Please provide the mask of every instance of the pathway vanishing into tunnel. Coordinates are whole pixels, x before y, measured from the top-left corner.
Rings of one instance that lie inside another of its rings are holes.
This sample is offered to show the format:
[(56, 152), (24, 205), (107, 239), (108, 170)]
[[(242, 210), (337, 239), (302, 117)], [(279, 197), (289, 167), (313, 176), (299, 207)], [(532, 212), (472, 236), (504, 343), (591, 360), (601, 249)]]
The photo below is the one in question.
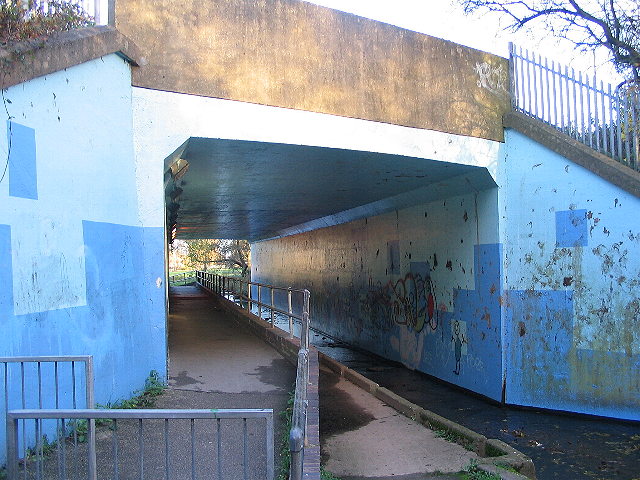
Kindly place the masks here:
[[(286, 409), (289, 396), (295, 382), (296, 368), (273, 348), (229, 319), (227, 314), (215, 305), (210, 296), (195, 287), (171, 287), (170, 296), (169, 337), (169, 388), (158, 402), (158, 408), (186, 408), (190, 409), (215, 408), (260, 408), (273, 409), (276, 444), (283, 437), (286, 426), (280, 413)], [(280, 450), (275, 448), (275, 471), (280, 472)]]

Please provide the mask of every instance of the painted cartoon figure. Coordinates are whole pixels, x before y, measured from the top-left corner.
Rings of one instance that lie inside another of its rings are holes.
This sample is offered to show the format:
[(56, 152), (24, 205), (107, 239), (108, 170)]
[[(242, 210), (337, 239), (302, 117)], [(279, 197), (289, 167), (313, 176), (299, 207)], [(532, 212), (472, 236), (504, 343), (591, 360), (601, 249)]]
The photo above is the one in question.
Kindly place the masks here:
[(460, 324), (459, 320), (454, 320), (453, 326), (453, 330), (452, 341), (454, 344), (454, 351), (456, 364), (453, 373), (459, 376), (460, 372), (460, 363), (462, 354), (463, 344), (467, 344), (467, 339), (463, 333), (461, 333)]

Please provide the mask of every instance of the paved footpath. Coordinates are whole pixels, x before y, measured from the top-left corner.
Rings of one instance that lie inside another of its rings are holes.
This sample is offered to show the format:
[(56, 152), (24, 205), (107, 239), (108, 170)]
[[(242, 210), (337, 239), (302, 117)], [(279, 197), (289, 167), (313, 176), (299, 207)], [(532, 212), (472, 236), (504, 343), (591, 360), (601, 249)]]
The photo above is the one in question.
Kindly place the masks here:
[(295, 385), (296, 368), (272, 347), (246, 329), (239, 327), (218, 305), (218, 300), (194, 287), (179, 287), (171, 289), (169, 324), (169, 389), (158, 399), (157, 408), (269, 408), (274, 410), (275, 436), (276, 474), (279, 470), (280, 441), (283, 437), (285, 426), (280, 413), (286, 409), (289, 397)]
[(452, 474), (464, 470), (473, 459), (479, 459), (476, 454), (436, 436), (435, 432), (402, 415), (373, 396), (328, 369), (321, 367), (320, 378), (320, 431), (322, 442), (322, 461), (327, 470), (344, 480), (379, 480), (392, 478), (398, 480), (422, 480), (427, 478), (456, 479), (461, 477)]
[[(193, 287), (183, 287), (173, 290), (170, 317), (169, 350), (169, 390), (159, 402), (158, 407), (208, 408), (212, 403), (218, 408), (273, 408), (275, 413), (284, 410), (290, 391), (295, 380), (295, 368), (270, 346), (229, 319), (215, 300)], [(323, 467), (343, 480), (380, 480), (390, 478), (406, 480), (421, 480), (429, 478), (458, 479), (457, 475), (445, 475), (461, 471), (477, 456), (458, 445), (437, 437), (434, 432), (400, 414), (370, 394), (326, 369), (322, 368), (320, 378), (320, 426)], [(276, 433), (276, 440), (284, 435), (281, 424)]]

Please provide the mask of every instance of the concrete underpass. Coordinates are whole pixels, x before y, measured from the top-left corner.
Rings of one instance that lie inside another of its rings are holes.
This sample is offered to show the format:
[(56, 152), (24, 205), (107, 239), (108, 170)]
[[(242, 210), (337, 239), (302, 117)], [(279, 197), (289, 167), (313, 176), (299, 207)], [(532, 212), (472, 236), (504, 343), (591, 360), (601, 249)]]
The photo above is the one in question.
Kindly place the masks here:
[[(167, 243), (171, 238), (237, 238), (251, 241), (252, 281), (309, 289), (317, 347), (429, 409), (445, 403), (442, 414), (515, 445), (540, 462), (541, 478), (627, 475), (639, 461), (634, 443), (640, 417), (639, 256), (640, 177), (636, 142), (627, 146), (637, 157), (609, 157), (532, 113), (512, 108), (510, 60), (444, 40), (296, 0), (202, 2), (160, 0), (149, 15), (149, 4), (138, 0), (117, 0), (113, 6), (114, 25), (64, 32), (37, 46), (23, 44), (19, 60), (9, 51), (7, 74), (0, 80), (7, 103), (7, 135), (0, 135), (0, 150), (6, 153), (6, 174), (0, 182), (0, 313), (6, 333), (2, 356), (91, 354), (95, 361), (97, 403), (131, 397), (153, 370), (167, 375), (168, 330)], [(586, 422), (590, 430), (541, 414), (516, 414), (505, 406), (610, 418)], [(554, 442), (551, 430), (573, 429), (580, 442)], [(175, 383), (199, 380), (181, 371), (170, 373)]]

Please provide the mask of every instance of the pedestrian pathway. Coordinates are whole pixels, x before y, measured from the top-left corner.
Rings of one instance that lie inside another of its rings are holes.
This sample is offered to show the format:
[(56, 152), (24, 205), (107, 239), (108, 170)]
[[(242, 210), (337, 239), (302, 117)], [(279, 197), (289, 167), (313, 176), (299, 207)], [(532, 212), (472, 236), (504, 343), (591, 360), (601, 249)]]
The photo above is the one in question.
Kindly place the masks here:
[(279, 443), (285, 434), (285, 424), (280, 413), (285, 410), (295, 382), (296, 368), (272, 347), (246, 329), (239, 327), (219, 305), (219, 301), (194, 286), (172, 287), (170, 292), (169, 339), (169, 389), (158, 399), (157, 408), (269, 408), (274, 410), (275, 434), (276, 472), (279, 472), (280, 452)]
[(479, 460), (478, 456), (459, 445), (451, 443), (437, 436), (435, 432), (402, 415), (369, 393), (356, 386), (323, 366), (320, 373), (320, 430), (322, 442), (322, 460), (326, 469), (343, 480), (366, 478), (389, 478), (408, 480), (431, 478), (443, 478), (441, 474), (451, 474), (462, 471), (474, 460)]
[[(250, 407), (284, 409), (290, 388), (295, 379), (295, 369), (266, 343), (236, 325), (220, 305), (221, 300), (203, 293), (195, 287), (172, 288), (170, 319), (169, 354), (170, 389), (163, 399), (167, 406), (197, 401), (202, 393), (224, 407)], [(327, 369), (320, 368), (320, 426), (323, 466), (342, 480), (379, 480), (391, 478), (405, 480), (424, 480), (434, 478), (445, 480), (462, 478), (455, 474), (465, 469), (477, 455), (461, 446), (438, 437), (433, 431), (402, 415), (373, 396)], [(184, 407), (200, 407), (197, 402)]]

